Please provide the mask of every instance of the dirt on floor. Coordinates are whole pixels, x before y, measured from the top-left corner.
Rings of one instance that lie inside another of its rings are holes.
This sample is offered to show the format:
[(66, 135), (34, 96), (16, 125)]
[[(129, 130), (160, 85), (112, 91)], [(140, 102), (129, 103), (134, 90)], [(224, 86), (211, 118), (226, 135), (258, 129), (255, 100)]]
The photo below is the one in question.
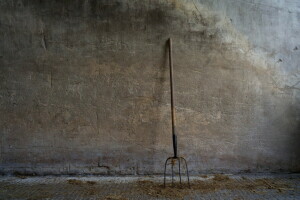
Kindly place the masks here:
[(70, 179), (66, 181), (70, 184), (77, 185), (87, 184), (94, 185), (97, 183), (94, 181), (83, 181), (76, 179)]
[(123, 197), (120, 195), (108, 195), (110, 196), (106, 196), (103, 200), (128, 200), (128, 199)]
[[(11, 184), (1, 185), (0, 196), (4, 194), (6, 195), (7, 199), (26, 199), (30, 200), (41, 199), (50, 199), (56, 195), (57, 195), (57, 188), (61, 188), (64, 191), (75, 191), (81, 194), (82, 197), (98, 197), (102, 200), (127, 200), (131, 196), (149, 196), (161, 198), (179, 199), (183, 199), (184, 197), (198, 193), (213, 193), (220, 190), (246, 190), (244, 191), (260, 194), (265, 194), (269, 190), (281, 193), (296, 189), (282, 180), (270, 178), (266, 178), (250, 179), (245, 177), (235, 178), (231, 178), (225, 175), (217, 174), (212, 177), (207, 177), (203, 180), (192, 180), (190, 186), (185, 181), (181, 185), (177, 182), (173, 186), (169, 182), (165, 188), (162, 182), (147, 181), (145, 180), (135, 182), (121, 183), (113, 183), (107, 182), (105, 183), (93, 181), (85, 181), (75, 178), (66, 180), (56, 185), (50, 184), (33, 184), (35, 185), (27, 184), (22, 185), (16, 184)], [(117, 188), (124, 188), (123, 184), (127, 185), (125, 190), (121, 190)]]
[(256, 193), (260, 193), (262, 189), (271, 189), (276, 190), (279, 192), (283, 192), (288, 190), (292, 190), (289, 185), (280, 181), (273, 179), (265, 179), (267, 178), (252, 180), (246, 178), (238, 179), (232, 179), (225, 175), (217, 174), (211, 179), (203, 181), (197, 180), (191, 182), (190, 187), (185, 183), (181, 185), (177, 183), (172, 186), (171, 184), (167, 184), (165, 188), (162, 184), (150, 181), (138, 181), (137, 187), (139, 191), (155, 197), (181, 198), (194, 192), (198, 192), (205, 193), (215, 192), (219, 190), (244, 190)]

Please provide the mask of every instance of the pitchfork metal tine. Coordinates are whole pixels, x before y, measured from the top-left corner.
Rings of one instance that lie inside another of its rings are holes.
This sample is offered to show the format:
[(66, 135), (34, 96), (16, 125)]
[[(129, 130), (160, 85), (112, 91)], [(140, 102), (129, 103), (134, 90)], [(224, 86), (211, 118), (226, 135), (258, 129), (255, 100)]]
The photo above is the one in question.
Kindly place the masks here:
[(186, 160), (182, 157), (180, 158), (183, 160), (184, 160), (186, 166), (186, 170), (188, 181), (188, 185), (190, 189), (189, 173), (188, 168), (188, 166)]
[(180, 164), (180, 157), (178, 160), (179, 168), (179, 173), (180, 183), (181, 185), (181, 177)]
[(173, 166), (174, 161), (172, 157), (171, 161), (172, 175), (172, 186), (174, 186), (174, 164)]
[(164, 188), (166, 184), (166, 173), (167, 163), (170, 158), (171, 160), (171, 157), (170, 157), (166, 160), (165, 164), (164, 175)]

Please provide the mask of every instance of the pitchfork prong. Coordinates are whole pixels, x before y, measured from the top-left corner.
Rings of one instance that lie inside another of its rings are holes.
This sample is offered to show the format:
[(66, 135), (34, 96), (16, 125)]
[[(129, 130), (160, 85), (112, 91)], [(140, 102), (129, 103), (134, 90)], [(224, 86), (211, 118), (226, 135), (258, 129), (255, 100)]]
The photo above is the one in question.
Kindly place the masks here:
[(174, 160), (172, 157), (171, 161), (171, 165), (172, 171), (171, 170), (172, 174), (172, 188), (174, 185)]
[(180, 162), (180, 158), (178, 159), (179, 169), (178, 168), (179, 172), (180, 183), (181, 185), (181, 171), (180, 167), (181, 169)]
[(187, 162), (185, 159), (186, 158), (180, 157), (185, 163), (187, 176), (188, 180), (188, 185), (190, 189), (190, 187), (189, 174)]
[(172, 157), (169, 157), (165, 162), (164, 176), (164, 188), (166, 184), (166, 169), (168, 160), (172, 159)]

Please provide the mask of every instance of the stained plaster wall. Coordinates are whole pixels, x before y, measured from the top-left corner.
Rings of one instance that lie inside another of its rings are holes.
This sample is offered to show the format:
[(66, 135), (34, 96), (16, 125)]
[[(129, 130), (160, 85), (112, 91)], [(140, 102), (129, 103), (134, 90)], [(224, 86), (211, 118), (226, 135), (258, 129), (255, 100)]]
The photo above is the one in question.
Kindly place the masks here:
[(166, 158), (172, 155), (168, 59), (166, 41), (169, 37), (173, 38), (176, 117), (179, 153), (187, 159), (192, 173), (221, 172), (299, 171), (300, 166), (299, 135), (300, 112), (299, 73), (299, 3), (295, 0), (270, 2), (229, 0), (225, 1), (157, 0), (119, 0), (31, 1), (22, 0), (18, 1), (0, 0), (0, 154), (0, 169), (3, 173), (48, 174), (160, 174)]

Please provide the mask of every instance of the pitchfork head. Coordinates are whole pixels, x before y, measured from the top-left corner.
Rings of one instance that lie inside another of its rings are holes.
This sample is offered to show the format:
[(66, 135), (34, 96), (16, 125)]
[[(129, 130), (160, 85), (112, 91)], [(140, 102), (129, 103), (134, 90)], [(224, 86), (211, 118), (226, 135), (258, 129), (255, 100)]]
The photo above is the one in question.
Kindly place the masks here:
[(174, 186), (174, 173), (176, 176), (176, 172), (174, 172), (174, 164), (175, 166), (177, 162), (178, 164), (178, 173), (180, 181), (180, 186), (182, 183), (182, 162), (185, 166), (185, 169), (187, 177), (188, 185), (190, 189), (189, 175), (188, 168), (186, 160), (182, 157), (170, 157), (166, 160), (165, 164), (164, 177), (164, 187), (166, 187), (166, 175), (167, 165), (170, 164), (171, 164), (171, 170), (172, 182), (172, 186)]

